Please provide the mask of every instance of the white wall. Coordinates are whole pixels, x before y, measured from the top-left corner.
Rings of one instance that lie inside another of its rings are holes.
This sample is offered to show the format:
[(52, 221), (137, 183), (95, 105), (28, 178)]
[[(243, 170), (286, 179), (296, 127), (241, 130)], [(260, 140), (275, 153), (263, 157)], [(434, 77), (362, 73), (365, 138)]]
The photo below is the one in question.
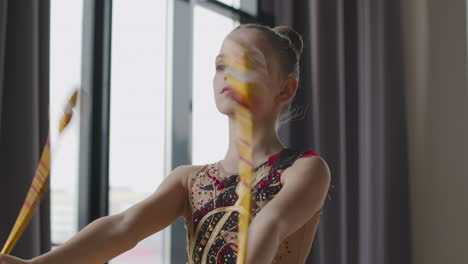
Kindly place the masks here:
[(408, 126), (410, 149), (410, 183), (412, 215), (413, 245), (413, 264), (468, 263), (468, 100), (466, 50), (466, 13), (465, 0), (409, 0), (402, 6), (405, 24), (406, 54)]

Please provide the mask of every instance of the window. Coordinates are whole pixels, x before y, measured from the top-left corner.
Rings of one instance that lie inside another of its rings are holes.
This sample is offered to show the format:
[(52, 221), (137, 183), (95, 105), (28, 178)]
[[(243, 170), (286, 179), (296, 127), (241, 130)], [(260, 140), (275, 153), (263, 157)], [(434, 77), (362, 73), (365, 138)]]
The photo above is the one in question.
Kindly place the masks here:
[(215, 72), (215, 60), (225, 36), (239, 23), (232, 19), (200, 6), (194, 6), (194, 19), (193, 28), (194, 32), (193, 53), (193, 110), (192, 147), (192, 164), (205, 164), (214, 162), (223, 159), (227, 150), (228, 140), (228, 122), (227, 117), (217, 111), (214, 100), (212, 82)]
[[(240, 15), (242, 12), (242, 15), (248, 15), (252, 17), (250, 18), (256, 20), (256, 17), (258, 13), (258, 1), (256, 0), (197, 0), (202, 4), (208, 3), (206, 4), (211, 5), (223, 6), (225, 10), (227, 5), (228, 8), (232, 6), (231, 12), (234, 15)], [(221, 12), (223, 12), (223, 10), (222, 10), (217, 9)]]
[(79, 121), (79, 111), (76, 111), (72, 121), (58, 141), (58, 125), (66, 102), (76, 88), (80, 86), (81, 78), (82, 14), (82, 0), (67, 1), (51, 0), (50, 41), (50, 116), (51, 126), (50, 130), (53, 156), (51, 171), (51, 223), (52, 241), (54, 245), (62, 244), (77, 232), (77, 196), (79, 131), (78, 127)]
[[(110, 193), (110, 215), (121, 212), (144, 199), (153, 193), (164, 178), (164, 152), (165, 98), (166, 9), (167, 1), (141, 0), (136, 1), (114, 0), (113, 4), (111, 78), (110, 139), (109, 173)], [(133, 249), (112, 260), (113, 264), (128, 264), (132, 263), (147, 264), (163, 263), (163, 231), (142, 241)]]
[(233, 7), (238, 8), (240, 7), (240, 0), (217, 0), (217, 1), (222, 3)]

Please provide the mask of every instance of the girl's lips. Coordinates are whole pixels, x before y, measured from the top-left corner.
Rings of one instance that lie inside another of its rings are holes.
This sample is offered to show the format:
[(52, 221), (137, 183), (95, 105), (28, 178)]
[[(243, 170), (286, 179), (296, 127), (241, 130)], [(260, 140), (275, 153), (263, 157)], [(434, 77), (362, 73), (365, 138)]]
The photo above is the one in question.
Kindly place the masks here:
[(232, 88), (230, 87), (225, 87), (221, 90), (221, 94), (225, 93), (226, 92), (230, 94), (232, 94)]
[(228, 86), (227, 86), (223, 88), (220, 93), (222, 94), (225, 93), (235, 101), (239, 104), (242, 105), (247, 108), (250, 109), (251, 106), (249, 102), (248, 102), (239, 94), (230, 87)]

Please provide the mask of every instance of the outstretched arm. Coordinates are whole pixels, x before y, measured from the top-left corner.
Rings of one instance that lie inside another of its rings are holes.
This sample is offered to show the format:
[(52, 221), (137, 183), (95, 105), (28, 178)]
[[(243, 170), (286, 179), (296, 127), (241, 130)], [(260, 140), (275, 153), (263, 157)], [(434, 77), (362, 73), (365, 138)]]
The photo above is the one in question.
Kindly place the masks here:
[(195, 167), (190, 166), (184, 166), (176, 169), (167, 177), (153, 194), (146, 199), (119, 214), (100, 218), (94, 221), (86, 227), (71, 239), (61, 246), (54, 250), (26, 262), (22, 262), (9, 256), (0, 256), (0, 264), (32, 263), (33, 264), (61, 264), (65, 263), (72, 264), (101, 264), (132, 248), (141, 240), (163, 229), (169, 225), (178, 217), (183, 215), (187, 196), (187, 177)]
[(327, 165), (322, 158), (314, 156), (315, 157), (298, 159), (294, 164), (283, 172), (282, 177), (284, 183), (281, 190), (253, 219), (249, 229), (249, 237), (247, 255), (247, 264), (268, 264), (272, 263), (274, 257), (282, 241), (301, 227), (317, 213), (321, 208), (327, 193), (330, 182), (330, 173)]

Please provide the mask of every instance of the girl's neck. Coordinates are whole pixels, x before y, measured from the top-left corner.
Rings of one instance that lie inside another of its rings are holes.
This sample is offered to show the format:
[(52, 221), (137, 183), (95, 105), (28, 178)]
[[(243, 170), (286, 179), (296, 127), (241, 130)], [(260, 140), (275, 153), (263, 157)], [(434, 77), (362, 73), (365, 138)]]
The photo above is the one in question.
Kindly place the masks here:
[[(284, 147), (277, 134), (275, 128), (276, 122), (275, 120), (267, 121), (269, 120), (255, 121), (255, 124), (252, 145), (253, 145), (253, 165), (258, 166), (269, 158), (268, 157), (281, 151)], [(237, 172), (238, 163), (237, 134), (237, 123), (233, 118), (229, 117), (229, 143), (227, 152), (222, 162), (222, 166), (229, 172)]]

